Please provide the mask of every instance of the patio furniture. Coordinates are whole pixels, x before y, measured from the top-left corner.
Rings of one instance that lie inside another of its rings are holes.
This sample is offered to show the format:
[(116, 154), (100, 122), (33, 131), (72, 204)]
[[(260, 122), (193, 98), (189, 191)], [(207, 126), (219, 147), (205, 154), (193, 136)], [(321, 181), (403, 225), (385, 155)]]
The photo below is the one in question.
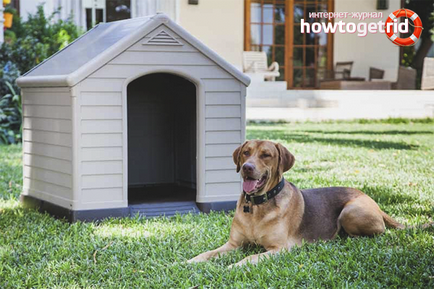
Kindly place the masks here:
[(432, 57), (426, 57), (425, 59), (424, 57), (424, 62), (422, 76), (421, 89), (424, 90), (433, 90), (434, 88), (434, 58)]
[(350, 77), (353, 63), (352, 61), (350, 62), (337, 62), (335, 67), (334, 74), (334, 79), (349, 79)]
[(279, 69), (279, 65), (277, 62), (273, 62), (269, 67), (267, 61), (267, 57), (266, 52), (250, 51), (244, 51), (243, 54), (243, 66), (244, 72), (250, 74), (259, 75), (262, 80), (275, 81), (275, 78), (280, 76)]
[(366, 79), (362, 77), (351, 77), (351, 72), (353, 64), (353, 61), (349, 61), (347, 62), (337, 62), (334, 70), (327, 70), (325, 74), (325, 77), (323, 81), (345, 80), (348, 81), (363, 81)]
[(320, 84), (320, 89), (343, 90), (391, 90), (391, 81), (381, 81), (347, 80), (331, 80), (329, 81), (322, 81)]
[(416, 89), (416, 82), (417, 72), (415, 69), (408, 67), (400, 66), (398, 70), (398, 73), (397, 82), (392, 83), (392, 89), (399, 90), (412, 90)]
[(374, 79), (378, 79), (382, 80), (384, 76), (385, 71), (383, 70), (371, 67), (370, 66), (369, 75), (369, 81), (372, 81)]

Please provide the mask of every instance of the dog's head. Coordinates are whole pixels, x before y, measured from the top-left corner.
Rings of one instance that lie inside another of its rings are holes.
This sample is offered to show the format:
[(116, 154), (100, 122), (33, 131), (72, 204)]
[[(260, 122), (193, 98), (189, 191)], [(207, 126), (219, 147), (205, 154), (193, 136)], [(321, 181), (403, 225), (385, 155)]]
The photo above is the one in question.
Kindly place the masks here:
[(233, 154), (233, 158), (234, 162), (237, 166), (237, 172), (241, 171), (241, 175), (243, 178), (243, 188), (246, 193), (259, 195), (268, 191), (280, 181), (284, 172), (288, 171), (294, 164), (295, 158), (283, 145), (269, 141), (256, 140), (246, 141), (246, 142), (235, 150)]

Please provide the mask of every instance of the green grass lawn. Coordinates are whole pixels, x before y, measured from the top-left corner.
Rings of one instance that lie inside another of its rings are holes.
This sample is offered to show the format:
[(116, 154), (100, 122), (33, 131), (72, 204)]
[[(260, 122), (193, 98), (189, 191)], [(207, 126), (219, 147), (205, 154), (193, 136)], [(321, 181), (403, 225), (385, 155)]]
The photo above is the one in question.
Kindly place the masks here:
[[(175, 288), (196, 286), (210, 288), (250, 288), (331, 287), (434, 287), (434, 229), (387, 230), (385, 234), (372, 238), (340, 238), (336, 240), (305, 245), (262, 262), (258, 265), (228, 270), (227, 266), (263, 249), (256, 247), (247, 248), (203, 264), (186, 264), (185, 261), (200, 253), (221, 246), (227, 239), (233, 214), (216, 213), (151, 219), (135, 218), (112, 219), (97, 223), (67, 223), (38, 212), (21, 208), (18, 199), (21, 188), (21, 146), (1, 146), (0, 154), (0, 288), (36, 287), (87, 288), (133, 287)], [(303, 188), (330, 186), (351, 186), (362, 190), (378, 202), (383, 210), (404, 224), (415, 225), (434, 219), (434, 123), (322, 123), (249, 125), (248, 138), (268, 139), (283, 143), (296, 157), (295, 167), (285, 174), (286, 179)]]

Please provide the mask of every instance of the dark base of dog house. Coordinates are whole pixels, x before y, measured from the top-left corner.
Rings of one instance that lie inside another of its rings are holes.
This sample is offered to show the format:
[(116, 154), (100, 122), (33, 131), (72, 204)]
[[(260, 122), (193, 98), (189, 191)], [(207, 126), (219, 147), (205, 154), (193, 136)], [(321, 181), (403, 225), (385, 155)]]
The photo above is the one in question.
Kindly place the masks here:
[(46, 212), (57, 218), (64, 219), (70, 222), (83, 221), (95, 221), (104, 219), (110, 217), (133, 217), (137, 215), (146, 217), (167, 216), (172, 216), (176, 214), (197, 213), (201, 212), (208, 213), (211, 211), (228, 211), (233, 209), (237, 206), (235, 201), (204, 203), (197, 203), (193, 201), (169, 202), (148, 203), (136, 204), (131, 205), (126, 208), (100, 209), (90, 210), (80, 210), (76, 211), (65, 208), (49, 202), (25, 195), (21, 195), (20, 199), (24, 206), (24, 207), (37, 209), (41, 212)]

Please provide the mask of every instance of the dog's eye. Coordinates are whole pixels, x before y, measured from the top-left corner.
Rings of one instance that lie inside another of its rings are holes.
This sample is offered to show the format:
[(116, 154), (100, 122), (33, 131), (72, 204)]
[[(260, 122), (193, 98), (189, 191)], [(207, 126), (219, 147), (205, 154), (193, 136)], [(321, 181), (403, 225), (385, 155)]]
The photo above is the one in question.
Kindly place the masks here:
[(272, 156), (269, 154), (262, 154), (261, 157), (263, 158), (267, 158)]
[(250, 155), (249, 151), (245, 151), (242, 153), (246, 156), (249, 156)]

